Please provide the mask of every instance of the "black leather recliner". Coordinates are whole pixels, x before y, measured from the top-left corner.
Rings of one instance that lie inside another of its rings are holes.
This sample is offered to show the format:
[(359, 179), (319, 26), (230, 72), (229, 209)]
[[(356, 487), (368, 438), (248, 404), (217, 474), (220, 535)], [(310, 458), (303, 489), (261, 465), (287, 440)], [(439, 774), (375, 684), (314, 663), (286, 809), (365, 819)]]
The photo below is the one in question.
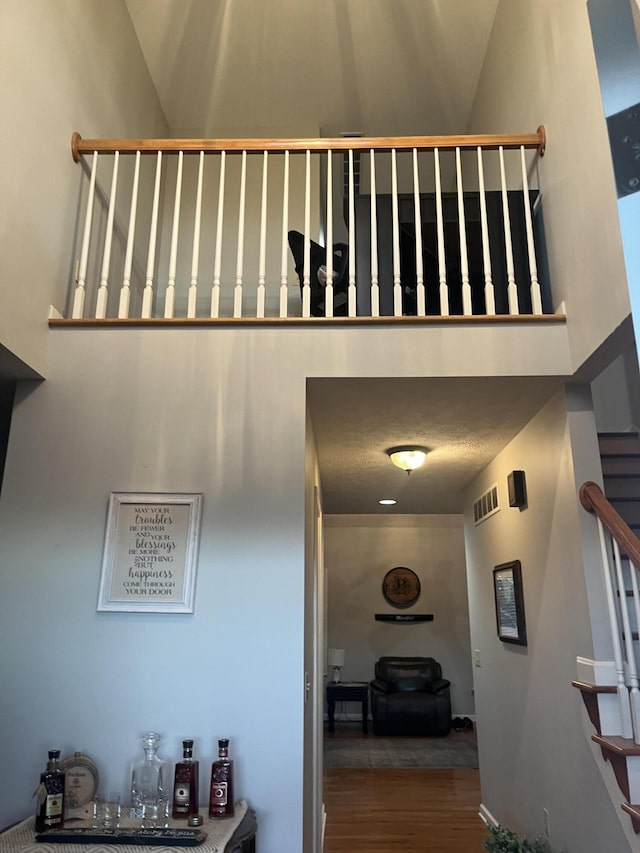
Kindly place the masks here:
[(450, 682), (442, 677), (441, 665), (431, 657), (396, 657), (386, 656), (379, 659), (375, 665), (375, 679), (370, 683), (373, 726), (374, 733), (380, 735), (447, 735), (451, 728)]

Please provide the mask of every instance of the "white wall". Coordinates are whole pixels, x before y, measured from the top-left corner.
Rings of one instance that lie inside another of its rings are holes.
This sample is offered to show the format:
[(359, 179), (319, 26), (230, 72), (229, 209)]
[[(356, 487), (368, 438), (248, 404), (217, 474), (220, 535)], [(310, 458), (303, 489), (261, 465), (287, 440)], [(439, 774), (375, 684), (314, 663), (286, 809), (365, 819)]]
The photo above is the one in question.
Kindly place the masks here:
[[(481, 778), (483, 803), (499, 822), (532, 836), (543, 832), (543, 808), (549, 809), (553, 849), (594, 853), (634, 849), (626, 838), (633, 832), (617, 805), (609, 805), (609, 796), (597, 765), (600, 756), (591, 750), (581, 696), (570, 684), (576, 676), (576, 656), (611, 658), (604, 624), (591, 636), (590, 618), (596, 619), (603, 600), (597, 565), (597, 544), (594, 520), (576, 504), (577, 485), (588, 479), (600, 479), (593, 413), (586, 394), (560, 391), (476, 479), (466, 492), (465, 527), (468, 565), (472, 647), (480, 653), (480, 667), (474, 666)], [(521, 560), (528, 645), (524, 647), (501, 642), (496, 635), (492, 570), (495, 565), (516, 559)], [(504, 508), (475, 528), (470, 507), (475, 496), (497, 481)], [(525, 470), (528, 501), (527, 509), (509, 508), (506, 498), (507, 476), (514, 469)]]
[(0, 136), (0, 154), (3, 203), (0, 218), (0, 255), (3, 261), (0, 282), (0, 342), (38, 374), (46, 374), (47, 318), (50, 304), (63, 311), (73, 270), (72, 242), (76, 224), (81, 168), (71, 158), (70, 141), (73, 130), (86, 137), (167, 136), (167, 126), (123, 0), (58, 0), (54, 3), (41, 0), (4, 0), (0, 6), (0, 98), (5, 118)]
[[(444, 677), (451, 680), (452, 714), (462, 716), (474, 714), (464, 540), (462, 516), (325, 516), (325, 553), (328, 578), (328, 647), (345, 649), (345, 666), (341, 674), (342, 680), (370, 681), (374, 676), (374, 663), (381, 655), (421, 655), (434, 657), (441, 663)], [(397, 566), (410, 567), (418, 576), (421, 586), (420, 599), (408, 610), (398, 611), (387, 603), (382, 594), (382, 582), (386, 572)], [(394, 624), (374, 621), (375, 613), (433, 613), (434, 622)], [(359, 710), (355, 706), (346, 712)]]
[(565, 301), (572, 359), (575, 370), (599, 346), (630, 312), (608, 139), (601, 103), (585, 0), (500, 0), (468, 128), (469, 132), (523, 132), (544, 124), (548, 134), (547, 152), (540, 162), (539, 175), (552, 290), (556, 306)]

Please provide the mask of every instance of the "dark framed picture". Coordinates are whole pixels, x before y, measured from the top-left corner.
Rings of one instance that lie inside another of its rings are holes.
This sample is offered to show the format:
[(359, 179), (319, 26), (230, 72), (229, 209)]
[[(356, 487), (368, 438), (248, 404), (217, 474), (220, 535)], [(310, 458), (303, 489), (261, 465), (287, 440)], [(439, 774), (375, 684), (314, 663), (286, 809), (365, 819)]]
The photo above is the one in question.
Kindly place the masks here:
[(527, 646), (522, 579), (521, 561), (515, 560), (495, 567), (493, 571), (494, 589), (498, 638), (502, 641)]

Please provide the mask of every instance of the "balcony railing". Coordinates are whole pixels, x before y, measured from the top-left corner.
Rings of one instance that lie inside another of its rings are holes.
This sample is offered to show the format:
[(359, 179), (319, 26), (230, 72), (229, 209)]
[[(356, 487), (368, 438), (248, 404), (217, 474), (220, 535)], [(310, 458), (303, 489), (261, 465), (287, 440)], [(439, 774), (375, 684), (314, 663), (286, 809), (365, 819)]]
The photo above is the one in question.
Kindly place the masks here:
[(533, 134), (398, 138), (107, 140), (72, 138), (73, 159), (84, 164), (73, 280), (67, 314), (70, 319), (222, 321), (350, 321), (484, 317), (537, 317), (554, 312), (548, 287), (539, 274), (538, 241), (542, 228), (537, 177), (538, 157), (544, 153), (544, 128)]

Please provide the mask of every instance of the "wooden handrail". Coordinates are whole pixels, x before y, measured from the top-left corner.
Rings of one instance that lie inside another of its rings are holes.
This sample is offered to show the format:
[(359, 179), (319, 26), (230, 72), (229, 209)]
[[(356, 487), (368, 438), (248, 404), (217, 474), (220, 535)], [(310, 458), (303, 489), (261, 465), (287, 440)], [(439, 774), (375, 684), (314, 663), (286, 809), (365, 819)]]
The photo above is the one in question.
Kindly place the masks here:
[(617, 542), (620, 547), (636, 567), (640, 569), (640, 541), (610, 503), (596, 483), (590, 481), (584, 483), (579, 490), (579, 496), (581, 504), (587, 511), (595, 514)]
[(71, 148), (73, 158), (77, 163), (83, 154), (96, 152), (101, 153), (127, 152), (147, 154), (182, 151), (186, 154), (205, 153), (225, 151), (230, 153), (274, 151), (312, 151), (317, 152), (373, 149), (378, 151), (422, 149), (473, 149), (480, 147), (488, 150), (503, 149), (536, 148), (541, 157), (545, 153), (546, 135), (544, 126), (540, 126), (535, 133), (497, 135), (487, 134), (439, 136), (314, 138), (288, 139), (259, 138), (243, 139), (83, 139), (79, 133), (72, 133)]

